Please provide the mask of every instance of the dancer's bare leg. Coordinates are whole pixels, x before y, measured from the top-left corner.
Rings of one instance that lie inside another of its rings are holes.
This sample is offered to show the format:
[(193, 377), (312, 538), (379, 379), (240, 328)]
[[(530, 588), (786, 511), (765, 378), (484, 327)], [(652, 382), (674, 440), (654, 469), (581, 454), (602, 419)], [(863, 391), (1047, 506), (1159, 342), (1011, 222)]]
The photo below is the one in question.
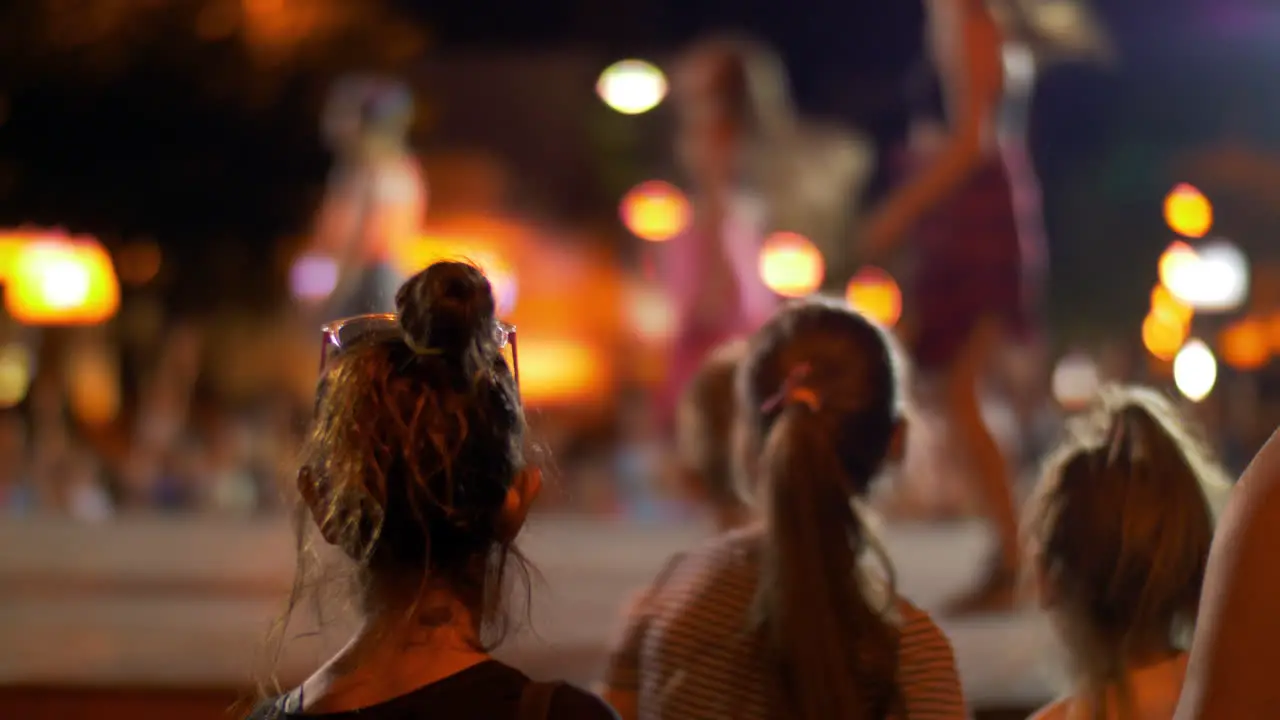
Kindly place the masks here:
[(985, 511), (997, 535), (998, 549), (986, 576), (975, 590), (956, 600), (947, 611), (957, 614), (999, 611), (1011, 608), (1015, 599), (1018, 564), (1018, 524), (1008, 463), (983, 418), (979, 396), (979, 381), (1000, 346), (1002, 334), (998, 322), (989, 321), (981, 324), (970, 337), (947, 378), (946, 401), (949, 420), (953, 425), (959, 447), (969, 455), (968, 469)]

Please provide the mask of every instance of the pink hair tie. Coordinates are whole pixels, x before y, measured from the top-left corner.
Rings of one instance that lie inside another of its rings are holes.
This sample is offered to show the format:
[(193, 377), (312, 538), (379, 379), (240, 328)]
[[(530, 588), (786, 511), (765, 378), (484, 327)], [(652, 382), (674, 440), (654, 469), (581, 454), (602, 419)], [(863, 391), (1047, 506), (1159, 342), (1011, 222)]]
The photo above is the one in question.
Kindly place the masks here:
[(778, 411), (786, 404), (800, 404), (815, 412), (819, 411), (821, 407), (820, 399), (815, 391), (804, 384), (811, 374), (811, 366), (807, 363), (801, 363), (796, 365), (791, 369), (779, 390), (761, 405), (761, 412), (767, 415)]

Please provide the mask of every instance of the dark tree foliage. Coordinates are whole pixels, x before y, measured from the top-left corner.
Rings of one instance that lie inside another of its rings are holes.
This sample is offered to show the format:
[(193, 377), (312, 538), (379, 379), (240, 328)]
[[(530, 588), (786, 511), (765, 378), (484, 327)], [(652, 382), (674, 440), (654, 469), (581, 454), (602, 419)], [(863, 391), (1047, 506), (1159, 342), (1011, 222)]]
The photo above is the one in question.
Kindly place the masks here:
[(270, 283), (270, 250), (279, 237), (304, 233), (329, 161), (317, 137), (319, 107), (332, 78), (348, 71), (404, 72), (424, 48), (424, 32), (372, 0), (26, 0), (0, 5), (0, 227), (27, 223), (62, 226), (99, 235), (108, 243), (137, 236), (156, 237), (168, 255), (197, 282), (188, 285), (187, 300), (227, 295), (228, 282), (241, 295), (260, 295)]

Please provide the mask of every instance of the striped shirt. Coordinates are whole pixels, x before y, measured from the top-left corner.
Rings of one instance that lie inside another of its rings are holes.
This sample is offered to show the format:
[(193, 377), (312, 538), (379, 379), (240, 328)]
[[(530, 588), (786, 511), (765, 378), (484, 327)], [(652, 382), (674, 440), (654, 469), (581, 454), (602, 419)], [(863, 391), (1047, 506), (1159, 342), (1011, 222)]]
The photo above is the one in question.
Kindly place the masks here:
[[(758, 529), (738, 531), (712, 541), (704, 547), (673, 559), (648, 591), (635, 603), (607, 673), (606, 685), (612, 692), (636, 694), (639, 720), (672, 718), (706, 720), (767, 720), (768, 706), (765, 658), (753, 633), (744, 632), (760, 573), (758, 548), (761, 538)], [(954, 720), (968, 717), (950, 643), (926, 613), (900, 598), (898, 605), (900, 636), (898, 678), (899, 690), (908, 720)]]

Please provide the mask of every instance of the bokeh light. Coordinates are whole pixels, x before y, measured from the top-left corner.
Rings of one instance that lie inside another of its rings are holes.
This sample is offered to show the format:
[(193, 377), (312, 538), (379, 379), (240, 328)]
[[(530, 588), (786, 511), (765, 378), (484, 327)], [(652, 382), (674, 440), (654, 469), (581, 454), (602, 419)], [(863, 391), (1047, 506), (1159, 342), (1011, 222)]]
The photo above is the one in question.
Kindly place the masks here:
[(606, 104), (617, 112), (628, 115), (638, 115), (649, 111), (656, 107), (666, 96), (668, 88), (667, 79), (659, 68), (648, 62), (641, 60), (630, 59), (617, 62), (606, 69), (601, 75), (597, 84), (597, 93)]
[(520, 342), (521, 400), (528, 405), (569, 404), (586, 402), (599, 397), (600, 388), (607, 386), (607, 369), (601, 355), (587, 342), (564, 338), (535, 338), (526, 342), (522, 337)]
[(299, 300), (312, 302), (324, 300), (332, 294), (336, 287), (339, 275), (339, 269), (336, 261), (327, 255), (307, 254), (297, 258), (290, 271), (289, 280), (291, 292)]
[(1187, 326), (1173, 318), (1151, 312), (1144, 320), (1142, 326), (1142, 339), (1144, 346), (1151, 355), (1161, 360), (1170, 360), (1174, 358), (1186, 339), (1188, 331)]
[(1066, 355), (1057, 363), (1052, 376), (1052, 390), (1054, 397), (1062, 408), (1068, 411), (1075, 411), (1083, 408), (1091, 402), (1098, 392), (1101, 382), (1101, 377), (1098, 365), (1088, 354), (1077, 352)]
[(1216, 359), (1210, 348), (1202, 340), (1192, 339), (1178, 352), (1173, 365), (1174, 380), (1178, 389), (1185, 397), (1193, 402), (1200, 402), (1211, 393), (1216, 382), (1218, 372)]
[(58, 240), (44, 240), (28, 244), (19, 251), (10, 284), (5, 295), (6, 309), (15, 320), (26, 325), (85, 325), (101, 323), (114, 316), (119, 307), (120, 295), (119, 283), (110, 257), (96, 240), (85, 238), (70, 238)]
[(1280, 313), (1275, 313), (1263, 319), (1269, 348), (1273, 354), (1280, 356)]
[(1193, 275), (1199, 263), (1199, 257), (1195, 250), (1188, 244), (1182, 241), (1173, 241), (1159, 257), (1158, 268), (1160, 282), (1167, 287), (1171, 288), (1187, 282), (1184, 278)]
[(668, 183), (660, 181), (648, 181), (635, 187), (624, 196), (620, 208), (620, 215), (625, 226), (636, 237), (651, 242), (665, 242), (684, 232), (690, 222), (692, 214), (691, 204), (681, 190)]
[(1151, 296), (1150, 313), (1171, 322), (1175, 322), (1184, 326), (1189, 326), (1194, 317), (1194, 311), (1191, 306), (1176, 298), (1168, 288), (1159, 283), (1153, 290)]
[(497, 314), (501, 317), (509, 316), (514, 311), (519, 293), (518, 278), (516, 273), (512, 267), (497, 256), (486, 256), (475, 260), (485, 273), (490, 283), (494, 295)]
[(0, 408), (11, 408), (24, 401), (30, 386), (33, 371), (31, 354), (25, 346), (15, 343), (0, 347)]
[(1249, 262), (1242, 250), (1234, 244), (1224, 240), (1216, 240), (1202, 246), (1199, 251), (1200, 262), (1198, 292), (1191, 300), (1191, 305), (1198, 310), (1214, 312), (1228, 312), (1238, 309), (1247, 299), (1250, 277)]
[(1249, 263), (1243, 252), (1231, 242), (1217, 240), (1203, 245), (1197, 252), (1182, 242), (1174, 242), (1161, 257), (1159, 269), (1162, 282), (1176, 298), (1197, 311), (1210, 312), (1226, 312), (1239, 308), (1245, 301), (1249, 286)]
[(781, 296), (791, 298), (801, 298), (813, 293), (821, 286), (825, 273), (825, 262), (821, 253), (811, 241), (799, 234), (787, 232), (778, 232), (766, 239), (760, 251), (759, 270), (762, 280), (769, 289)]
[(853, 309), (886, 327), (894, 327), (900, 319), (902, 312), (902, 295), (899, 285), (889, 273), (877, 267), (864, 267), (849, 282), (846, 292), (846, 300)]
[(398, 270), (407, 277), (437, 261), (446, 260), (469, 262), (480, 268), (489, 280), (495, 297), (497, 314), (504, 316), (513, 313), (519, 298), (519, 274), (514, 260), (509, 260), (513, 244), (512, 239), (506, 236), (504, 230), (497, 228), (487, 230), (480, 228), (459, 232), (429, 233), (419, 237), (414, 242), (402, 244), (394, 260)]
[(1219, 349), (1223, 362), (1234, 369), (1245, 371), (1256, 370), (1267, 365), (1271, 357), (1271, 350), (1267, 324), (1256, 318), (1245, 318), (1225, 329), (1219, 338)]
[(1203, 238), (1213, 227), (1213, 207), (1209, 200), (1196, 188), (1188, 184), (1179, 184), (1166, 196), (1164, 207), (1165, 220), (1169, 227), (1178, 234), (1190, 238)]
[(6, 284), (11, 282), (13, 272), (22, 249), (32, 242), (37, 242), (43, 239), (56, 239), (63, 236), (56, 234), (45, 235), (44, 233), (25, 230), (11, 230), (7, 231), (0, 231), (0, 283)]

